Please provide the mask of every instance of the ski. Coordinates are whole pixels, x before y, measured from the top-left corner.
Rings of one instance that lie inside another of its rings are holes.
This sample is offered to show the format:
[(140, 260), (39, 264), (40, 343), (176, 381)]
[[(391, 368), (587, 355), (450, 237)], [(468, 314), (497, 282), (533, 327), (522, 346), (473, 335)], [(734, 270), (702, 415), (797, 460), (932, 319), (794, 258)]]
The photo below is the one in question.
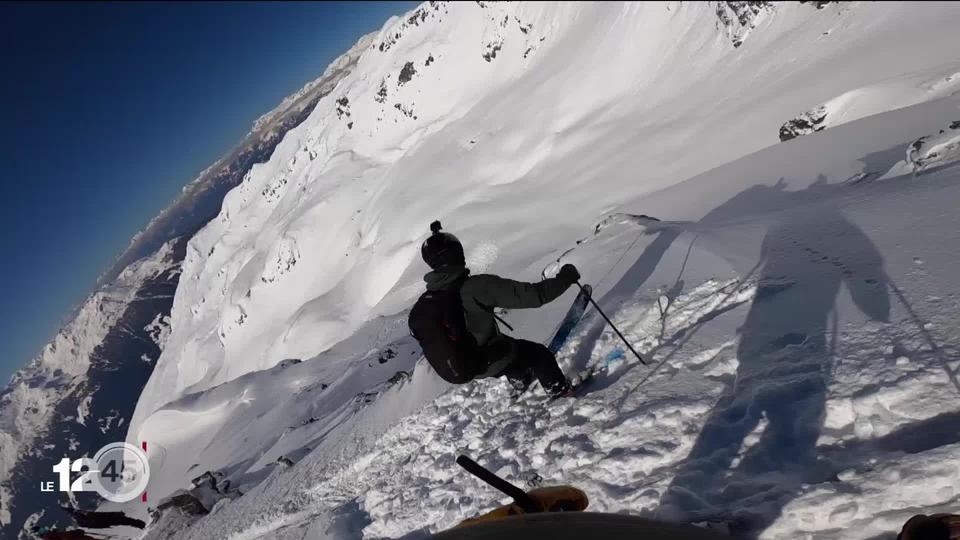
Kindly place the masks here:
[(555, 354), (561, 349), (577, 324), (584, 314), (589, 303), (592, 287), (584, 284), (580, 292), (579, 292), (548, 345), (548, 349)]
[[(549, 343), (548, 348), (555, 356), (563, 346), (577, 324), (584, 314), (589, 304), (590, 296), (592, 289), (590, 285), (584, 285), (571, 305), (554, 334), (553, 337)], [(528, 377), (524, 384), (513, 387), (510, 394), (511, 399), (516, 400), (523, 396), (535, 380), (532, 371), (528, 373)]]

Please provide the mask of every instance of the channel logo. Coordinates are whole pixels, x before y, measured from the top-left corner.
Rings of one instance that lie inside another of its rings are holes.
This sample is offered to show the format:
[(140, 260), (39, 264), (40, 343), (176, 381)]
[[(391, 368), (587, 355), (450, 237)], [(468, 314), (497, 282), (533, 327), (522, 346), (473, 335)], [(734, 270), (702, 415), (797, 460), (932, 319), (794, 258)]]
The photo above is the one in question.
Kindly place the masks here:
[[(41, 491), (48, 492), (58, 491), (65, 492), (87, 492), (94, 491), (107, 500), (118, 503), (128, 502), (142, 496), (144, 502), (146, 497), (146, 489), (150, 476), (150, 466), (145, 452), (146, 442), (143, 449), (125, 442), (114, 442), (104, 446), (92, 458), (84, 457), (75, 460), (65, 457), (51, 468), (58, 476), (57, 481), (46, 481), (41, 483)], [(71, 480), (71, 475), (77, 475)]]

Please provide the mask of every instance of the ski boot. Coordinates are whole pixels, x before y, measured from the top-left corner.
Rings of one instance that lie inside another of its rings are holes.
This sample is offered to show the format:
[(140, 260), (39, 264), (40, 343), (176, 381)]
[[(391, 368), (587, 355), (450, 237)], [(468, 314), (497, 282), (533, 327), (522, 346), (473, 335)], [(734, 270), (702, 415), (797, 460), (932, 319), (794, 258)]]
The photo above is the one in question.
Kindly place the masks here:
[(573, 397), (576, 389), (576, 387), (566, 378), (563, 383), (554, 386), (547, 390), (547, 393), (551, 400), (555, 400), (561, 398)]
[(508, 376), (507, 378), (511, 387), (510, 394), (511, 399), (517, 399), (526, 392), (534, 381), (535, 377), (534, 373), (532, 369), (526, 369), (518, 376)]

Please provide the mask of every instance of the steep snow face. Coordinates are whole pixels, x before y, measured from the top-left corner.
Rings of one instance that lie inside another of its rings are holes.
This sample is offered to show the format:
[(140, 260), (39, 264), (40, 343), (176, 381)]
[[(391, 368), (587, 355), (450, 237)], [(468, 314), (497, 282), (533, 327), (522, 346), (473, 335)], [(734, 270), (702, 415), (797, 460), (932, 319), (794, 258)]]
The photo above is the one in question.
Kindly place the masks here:
[[(392, 329), (391, 320), (377, 321), (317, 358), (246, 375), (214, 389), (182, 398), (151, 416), (144, 430), (157, 434), (160, 449), (190, 444), (189, 462), (177, 463), (176, 452), (159, 452), (150, 459), (166, 473), (193, 461), (206, 468), (217, 462), (243, 486), (244, 497), (215, 504), (208, 516), (173, 523), (175, 516), (163, 517), (146, 538), (421, 538), (506, 501), (453, 463), (457, 453), (465, 452), (518, 486), (573, 484), (587, 492), (592, 511), (622, 512), (684, 521), (721, 520), (744, 533), (765, 538), (856, 538), (890, 536), (915, 512), (948, 511), (960, 503), (960, 470), (954, 465), (960, 446), (958, 292), (955, 277), (960, 216), (952, 210), (960, 193), (960, 168), (953, 166), (880, 181), (877, 176), (893, 167), (911, 141), (960, 109), (960, 100), (951, 98), (871, 117), (756, 153), (627, 204), (635, 214), (616, 214), (570, 239), (566, 246), (533, 262), (539, 269), (573, 261), (596, 286), (596, 299), (648, 362), (640, 364), (592, 309), (557, 357), (568, 374), (590, 366), (603, 368), (578, 399), (550, 402), (538, 388), (513, 401), (501, 380), (482, 380), (450, 389), (438, 381), (400, 331), (374, 334), (374, 328)], [(508, 313), (520, 336), (546, 338), (543, 321), (556, 322), (567, 302), (558, 302), (543, 309)], [(413, 369), (412, 378), (348, 399), (359, 383), (385, 380), (387, 368)], [(176, 480), (166, 474), (153, 486), (159, 492)], [(656, 212), (672, 219), (657, 221), (644, 216)]]
[[(727, 6), (704, 3), (434, 3), (389, 21), (342, 80), (302, 125), (288, 133), (268, 162), (257, 166), (225, 200), (222, 213), (191, 241), (173, 311), (167, 346), (138, 404), (128, 438), (155, 442), (151, 462), (159, 479), (150, 496), (163, 497), (208, 468), (253, 475), (283, 454), (310, 451), (311, 468), (293, 473), (303, 482), (292, 488), (281, 473), (262, 489), (273, 506), (241, 520), (251, 506), (226, 506), (236, 525), (210, 521), (249, 536), (274, 534), (277, 510), (337, 473), (342, 480), (381, 457), (389, 462), (394, 456), (380, 445), (356, 462), (357, 447), (348, 445), (365, 423), (385, 427), (421, 407), (446, 387), (413, 377), (418, 396), (405, 395), (370, 413), (351, 403), (386, 377), (368, 353), (389, 342), (369, 338), (381, 324), (392, 324), (391, 341), (403, 333), (403, 313), (422, 289), (418, 247), (437, 217), (464, 241), (472, 269), (534, 280), (599, 221), (612, 212), (641, 212), (676, 221), (700, 221), (726, 200), (722, 264), (708, 253), (694, 285), (710, 293), (686, 299), (704, 308), (684, 315), (686, 323), (719, 315), (717, 302), (731, 286), (751, 302), (755, 282), (742, 291), (729, 280), (749, 282), (769, 223), (763, 215), (811, 201), (769, 190), (741, 209), (736, 194), (755, 184), (776, 184), (778, 177), (800, 192), (821, 174), (867, 186), (904, 156), (908, 143), (937, 129), (957, 105), (943, 101), (923, 115), (893, 115), (870, 131), (872, 116), (780, 145), (779, 126), (799, 112), (851, 91), (918, 74), (931, 81), (956, 65), (958, 5), (939, 3), (923, 9), (892, 2), (816, 7), (781, 3), (743, 12), (732, 27)], [(423, 434), (456, 414), (457, 403), (474, 405), (487, 395), (483, 386), (442, 398), (443, 412), (404, 419), (414, 435), (428, 441), (403, 455), (437, 459), (448, 440)], [(597, 289), (622, 318), (640, 320), (634, 335), (646, 334), (656, 297), (632, 298), (649, 269), (641, 263), (618, 290)], [(402, 534), (413, 527), (446, 525), (477, 505), (419, 524), (414, 517), (391, 529), (391, 509), (414, 503), (414, 495), (396, 496), (391, 484), (382, 499), (362, 501), (366, 512), (380, 520), (369, 534)], [(688, 435), (686, 445), (670, 455), (674, 462), (694, 446), (699, 419), (723, 390), (712, 379), (690, 381), (690, 404), (670, 433)], [(604, 238), (575, 259), (588, 282), (604, 282), (632, 237)], [(520, 336), (545, 340), (564, 306), (533, 314), (513, 313)], [(725, 319), (690, 364), (698, 365), (731, 348), (738, 323)], [(878, 94), (866, 116), (912, 104)], [(744, 231), (735, 228), (738, 209), (754, 211), (761, 224)], [(735, 361), (723, 360), (715, 376), (726, 381), (736, 370)], [(578, 412), (556, 421), (573, 428), (590, 415)], [(278, 417), (271, 403), (297, 421), (270, 426)], [(819, 162), (834, 145), (839, 155), (828, 169)], [(763, 159), (735, 161), (770, 145)], [(669, 234), (651, 245), (651, 253), (670, 245)], [(796, 334), (785, 338), (784, 347), (806, 343)], [(943, 96), (919, 92), (913, 104)], [(684, 253), (671, 251), (675, 273)], [(280, 369), (287, 359), (314, 359)], [(445, 483), (453, 473), (445, 469), (434, 478)], [(346, 472), (324, 469), (331, 462), (347, 467)], [(315, 515), (309, 496), (302, 515)], [(799, 211), (799, 222), (809, 224), (811, 215)], [(297, 431), (281, 438), (270, 429)], [(576, 353), (596, 360), (591, 349)], [(705, 175), (725, 163), (721, 174)], [(480, 436), (470, 442), (485, 449)]]
[[(87, 372), (105, 338), (137, 296), (147, 281), (177, 270), (178, 262), (173, 255), (174, 242), (169, 242), (154, 255), (131, 264), (111, 283), (90, 296), (80, 309), (75, 319), (58, 332), (54, 340), (26, 367), (16, 372), (0, 397), (0, 479), (4, 488), (0, 495), (0, 509), (10, 509), (11, 495), (8, 491), (12, 471), (34, 441), (45, 438), (52, 421), (57, 420), (55, 410), (66, 397), (74, 393), (86, 379)], [(83, 400), (76, 409), (77, 423), (89, 422), (89, 398)], [(9, 515), (4, 513), (2, 524), (7, 525)]]
[[(405, 308), (416, 294), (421, 267), (416, 252), (429, 220), (440, 217), (468, 244), (497, 254), (496, 270), (531, 276), (531, 257), (557, 247), (563, 238), (624, 200), (668, 185), (775, 142), (779, 125), (805, 103), (817, 102), (912, 71), (929, 71), (954, 61), (952, 28), (960, 11), (949, 3), (918, 11), (905, 5), (865, 4), (857, 7), (776, 5), (766, 10), (742, 46), (735, 48), (718, 21), (716, 7), (704, 4), (477, 4), (437, 2), (387, 23), (347, 77), (320, 103), (307, 121), (287, 135), (268, 163), (258, 165), (226, 199), (220, 216), (192, 240), (173, 313), (171, 341), (139, 403), (134, 426), (165, 402), (276, 364), (284, 358), (312, 356), (352, 334), (365, 320)], [(909, 47), (888, 38), (894, 33), (912, 35)]]

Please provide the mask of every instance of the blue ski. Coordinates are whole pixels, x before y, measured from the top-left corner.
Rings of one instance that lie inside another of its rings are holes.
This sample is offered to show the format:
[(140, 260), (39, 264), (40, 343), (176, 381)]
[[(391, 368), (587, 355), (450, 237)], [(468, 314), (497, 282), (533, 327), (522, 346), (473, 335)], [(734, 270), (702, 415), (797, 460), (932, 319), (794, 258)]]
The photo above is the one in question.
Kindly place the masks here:
[(561, 349), (577, 324), (584, 314), (589, 303), (589, 299), (593, 288), (589, 285), (584, 285), (567, 312), (556, 332), (548, 345), (548, 349), (555, 354)]

